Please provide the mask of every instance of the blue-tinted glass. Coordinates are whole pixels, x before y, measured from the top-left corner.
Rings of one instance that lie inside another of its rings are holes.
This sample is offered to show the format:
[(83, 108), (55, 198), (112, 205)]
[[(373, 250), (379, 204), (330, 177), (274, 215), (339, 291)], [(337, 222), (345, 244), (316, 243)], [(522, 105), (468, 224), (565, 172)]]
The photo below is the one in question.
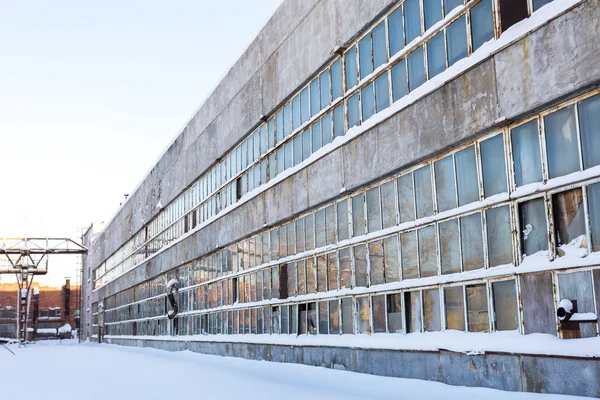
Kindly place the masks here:
[(294, 165), (298, 165), (299, 163), (303, 161), (302, 152), (302, 137), (301, 135), (297, 135), (293, 140)]
[(284, 137), (288, 137), (291, 133), (292, 130), (291, 125), (291, 105), (289, 102), (284, 106), (283, 115), (284, 113), (283, 124), (283, 131)]
[(333, 114), (333, 125), (334, 137), (343, 136), (344, 134), (344, 109), (343, 105), (342, 105), (335, 107)]
[(452, 154), (434, 163), (434, 167), (436, 191), (438, 213), (441, 212), (456, 208), (457, 204), (456, 197), (456, 191), (454, 171), (454, 160)]
[(319, 78), (315, 78), (310, 84), (310, 108), (311, 112), (310, 115), (313, 116), (320, 111), (320, 97)]
[(481, 158), (483, 174), (484, 192), (485, 198), (499, 193), (507, 192), (507, 185), (505, 159), (505, 155), (503, 139), (503, 135), (500, 134), (481, 142), (480, 146), (481, 152)]
[(420, 0), (406, 0), (404, 4), (405, 16), (406, 40), (407, 44), (409, 43), (417, 37), (421, 35), (421, 29), (420, 6)]
[(373, 83), (372, 83), (367, 86), (361, 91), (362, 111), (362, 120), (365, 121), (369, 118), (374, 114), (375, 110)]
[(345, 55), (345, 66), (346, 86), (346, 90), (350, 89), (357, 85), (358, 81), (357, 80), (357, 74), (356, 51), (356, 46), (351, 47)]
[(534, 11), (536, 11), (543, 6), (552, 2), (554, 0), (533, 0), (533, 7)]
[(582, 101), (578, 104), (579, 124), (580, 129), (583, 154), (583, 164), (586, 169), (600, 164), (600, 94)]
[(292, 141), (289, 141), (285, 144), (284, 148), (285, 156), (285, 169), (290, 169), (293, 165), (292, 143)]
[(544, 124), (546, 135), (546, 143), (548, 163), (548, 170), (549, 178), (565, 175), (580, 170), (579, 159), (578, 141), (574, 106), (569, 106), (544, 117)]
[(278, 170), (277, 168), (278, 174), (283, 172), (285, 168), (284, 158), (284, 154), (283, 147), (280, 147), (277, 151), (277, 162)]
[(303, 123), (309, 120), (310, 116), (309, 115), (309, 96), (308, 87), (307, 87), (300, 93), (301, 103), (301, 117), (302, 123)]
[(268, 121), (267, 127), (268, 143), (268, 148), (270, 149), (274, 147), (275, 141), (275, 118), (271, 117)]
[(358, 93), (356, 93), (347, 100), (348, 128), (353, 128), (351, 127), (360, 125), (360, 117), (359, 108)]
[(246, 140), (241, 143), (242, 160), (242, 169), (243, 169), (248, 165), (247, 152), (247, 140)]
[(462, 0), (444, 0), (444, 7), (445, 15), (447, 15), (455, 8), (461, 5), (463, 5), (464, 1)]
[(312, 151), (313, 153), (320, 149), (322, 146), (322, 144), (321, 121), (319, 120), (314, 123), (311, 127), (312, 143)]
[(330, 96), (330, 82), (329, 69), (320, 74), (319, 78), (320, 86), (320, 109), (322, 109), (329, 105), (331, 101)]
[(379, 25), (374, 28), (372, 33), (373, 47), (373, 56), (374, 68), (376, 68), (383, 64), (387, 62), (387, 54), (385, 32), (385, 23), (383, 20)]
[(335, 100), (343, 95), (341, 63), (340, 59), (338, 59), (332, 64), (331, 68), (331, 75), (332, 97)]
[(394, 66), (391, 71), (392, 85), (392, 98), (394, 102), (407, 94), (406, 67), (406, 60), (402, 60), (402, 61)]
[(269, 156), (269, 178), (272, 179), (277, 175), (277, 168), (276, 151)]
[(473, 45), (473, 52), (481, 46), (481, 45), (494, 37), (494, 35), (492, 5), (492, 0), (483, 0), (470, 10), (471, 16), (471, 25)]
[(468, 56), (466, 28), (466, 20), (464, 16), (450, 24), (447, 30), (448, 54), (448, 59), (449, 65), (453, 65), (457, 61)]
[(458, 194), (459, 207), (479, 200), (479, 188), (476, 162), (474, 146), (469, 147), (460, 151), (455, 154), (456, 171)]
[(378, 77), (375, 81), (376, 105), (376, 112), (380, 112), (382, 110), (390, 106), (389, 91), (389, 85), (388, 74), (387, 72)]
[(371, 49), (371, 35), (369, 32), (364, 38), (359, 41), (359, 55), (360, 75), (361, 79), (368, 75), (373, 71), (373, 67)]
[(322, 127), (322, 131), (323, 145), (325, 145), (331, 143), (332, 139), (332, 117), (331, 112), (326, 113), (321, 120)]
[(424, 4), (425, 24), (425, 28), (426, 30), (432, 27), (434, 24), (442, 19), (442, 7), (441, 0), (423, 0)]
[(424, 63), (424, 57), (423, 46), (420, 46), (408, 56), (408, 65), (409, 85), (410, 91), (412, 91), (421, 85), (426, 81)]
[(541, 181), (542, 179), (541, 161), (537, 120), (533, 120), (516, 128), (512, 129), (511, 134), (514, 162), (515, 178), (515, 182), (518, 187), (529, 183)]
[(427, 42), (427, 54), (429, 77), (430, 79), (438, 74), (442, 72), (446, 69), (446, 58), (445, 53), (444, 34), (442, 30), (441, 32), (437, 34)]
[[(297, 95), (293, 98), (292, 103), (292, 129), (296, 129), (300, 126), (301, 122), (301, 114), (300, 99), (300, 95)], [(287, 138), (287, 133), (286, 136)]]
[(283, 141), (284, 133), (284, 122), (283, 111), (279, 111), (276, 115), (276, 143), (279, 143), (282, 139)]
[(267, 150), (267, 126), (266, 124), (262, 124), (260, 128), (260, 150), (261, 154), (265, 154)]
[(414, 172), (416, 207), (417, 219), (432, 215), (433, 213), (432, 191), (431, 176), (431, 170), (429, 164), (419, 169)]
[(390, 47), (390, 55), (394, 55), (399, 51), (404, 48), (404, 31), (402, 15), (402, 7), (398, 7), (388, 18), (389, 45)]
[(311, 154), (311, 143), (310, 129), (306, 129), (302, 134), (303, 152), (303, 160), (307, 159)]

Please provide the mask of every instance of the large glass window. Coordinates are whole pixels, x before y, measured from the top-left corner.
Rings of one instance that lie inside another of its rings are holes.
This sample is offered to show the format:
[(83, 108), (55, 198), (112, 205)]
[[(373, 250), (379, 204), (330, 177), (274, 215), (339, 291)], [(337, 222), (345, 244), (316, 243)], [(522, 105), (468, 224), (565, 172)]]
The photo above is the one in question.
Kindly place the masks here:
[(338, 272), (337, 253), (334, 252), (327, 255), (327, 290), (329, 291), (338, 289)]
[(334, 205), (330, 205), (325, 209), (326, 227), (326, 245), (334, 244), (336, 241), (336, 234), (335, 229), (336, 231), (335, 210)]
[(455, 8), (464, 4), (464, 0), (444, 0), (444, 9), (445, 15), (447, 15)]
[(469, 147), (460, 151), (455, 154), (458, 195), (458, 201), (459, 207), (479, 200), (479, 190), (475, 152), (474, 146)]
[(380, 112), (390, 106), (389, 89), (389, 85), (388, 74), (389, 73), (385, 72), (375, 80), (375, 85), (376, 107), (376, 112)]
[(440, 246), (441, 264), (442, 274), (447, 274), (460, 272), (460, 264), (461, 266), (460, 254), (458, 224), (458, 220), (454, 219), (439, 223)]
[(334, 137), (343, 136), (345, 131), (344, 112), (344, 108), (343, 103), (334, 109), (333, 114), (333, 125)]
[(356, 93), (347, 100), (348, 124), (348, 128), (352, 128), (352, 127), (360, 125), (360, 113), (359, 106), (358, 93)]
[(354, 256), (355, 276), (355, 285), (358, 287), (368, 287), (367, 272), (368, 268), (367, 259), (367, 250), (365, 244), (361, 244), (353, 247)]
[(305, 260), (301, 260), (297, 261), (297, 271), (298, 291), (298, 295), (302, 295), (307, 293), (306, 288), (306, 264)]
[(328, 303), (326, 302), (319, 302), (319, 334), (328, 334), (329, 332), (329, 316)]
[(362, 121), (365, 121), (371, 117), (375, 112), (374, 84), (371, 83), (361, 90)]
[(382, 229), (381, 210), (380, 194), (379, 190), (379, 186), (371, 189), (366, 192), (367, 210), (367, 218), (368, 232), (374, 232)]
[(402, 223), (415, 220), (415, 201), (413, 179), (413, 173), (409, 173), (399, 177), (397, 180), (400, 221)]
[(349, 248), (344, 248), (339, 250), (338, 254), (340, 273), (340, 288), (342, 289), (351, 287), (352, 280), (352, 276), (351, 257)]
[(315, 265), (315, 257), (310, 257), (306, 259), (306, 292), (309, 294), (316, 293), (317, 289), (317, 273)]
[(510, 219), (510, 213), (509, 206), (504, 206), (486, 210), (486, 220), (489, 266), (491, 267), (508, 264), (512, 263), (512, 239)]
[(581, 142), (583, 153), (583, 164), (586, 169), (600, 164), (600, 94), (582, 101), (578, 105), (579, 124), (581, 135)]
[(389, 333), (402, 333), (403, 329), (402, 296), (403, 295), (399, 294), (393, 294), (387, 295), (387, 311), (388, 327)]
[(304, 217), (305, 233), (305, 246), (307, 251), (315, 249), (315, 239), (314, 218), (314, 214), (310, 213)]
[(398, 236), (391, 236), (383, 239), (384, 257), (385, 279), (386, 283), (394, 282), (400, 280), (400, 266), (399, 257)]
[(515, 280), (507, 280), (505, 281), (492, 282), (492, 286), (495, 324), (496, 330), (500, 331), (505, 330), (518, 330), (518, 310), (516, 288)]
[(364, 202), (364, 194), (360, 194), (352, 197), (352, 211), (353, 233), (354, 237), (366, 234), (365, 227)]
[(565, 245), (576, 239), (583, 237), (586, 233), (585, 219), (583, 203), (583, 194), (581, 188), (571, 190), (553, 195), (553, 213), (555, 224), (557, 245)]
[(296, 263), (291, 263), (287, 264), (287, 283), (288, 295), (289, 297), (293, 297), (297, 295), (297, 286), (296, 267)]
[(548, 163), (548, 170), (549, 178), (553, 178), (574, 172), (580, 170), (579, 160), (578, 139), (575, 115), (575, 106), (569, 106), (544, 117), (544, 124), (546, 136), (546, 144)]
[(538, 125), (537, 120), (533, 120), (511, 130), (512, 143), (515, 175), (515, 182), (518, 187), (530, 183), (541, 181), (542, 177), (540, 150), (539, 142)]
[(373, 317), (373, 332), (378, 333), (386, 333), (386, 295), (379, 295), (377, 296), (372, 296), (371, 301), (372, 301)]
[(318, 248), (322, 247), (326, 245), (326, 238), (325, 215), (325, 209), (320, 209), (315, 214), (315, 220), (316, 242), (316, 247)]
[(600, 183), (596, 183), (587, 187), (588, 207), (590, 214), (591, 231), (592, 241), (592, 247), (593, 251), (600, 251)]
[(353, 304), (352, 297), (346, 297), (341, 299), (342, 317), (342, 334), (354, 334), (353, 310), (352, 302)]
[(381, 240), (377, 240), (369, 243), (369, 251), (370, 273), (370, 279), (371, 285), (381, 284), (385, 283), (384, 270), (384, 265), (383, 246)]
[(417, 219), (432, 215), (433, 214), (432, 193), (432, 189), (430, 165), (427, 165), (414, 172), (416, 199), (416, 213)]
[(300, 94), (301, 102), (301, 122), (303, 123), (309, 120), (310, 117), (309, 112), (309, 91), (308, 87), (307, 87), (302, 90)]
[(485, 198), (497, 194), (507, 192), (507, 185), (505, 159), (505, 153), (503, 139), (503, 135), (500, 134), (485, 140), (480, 143), (481, 157), (483, 175), (484, 191)]
[(382, 221), (384, 229), (396, 225), (396, 199), (394, 182), (393, 180), (385, 183), (380, 186), (381, 191), (382, 211)]
[(316, 258), (317, 262), (317, 292), (327, 292), (327, 270), (326, 255), (321, 255)]
[[(320, 91), (320, 109), (327, 107), (331, 103), (330, 84), (330, 77), (329, 70), (326, 70), (319, 75)], [(313, 109), (313, 114), (317, 114), (316, 113)]]
[(474, 285), (466, 287), (467, 306), (468, 326), (470, 332), (488, 332), (489, 330), (488, 308), (487, 301), (487, 295), (486, 284)]
[(473, 44), (473, 51), (477, 50), (482, 45), (486, 42), (494, 38), (494, 31), (492, 7), (492, 0), (484, 0), (471, 9), (471, 25)]
[(403, 97), (408, 93), (406, 73), (406, 59), (405, 59), (393, 66), (391, 70), (392, 86), (392, 97), (394, 102)]
[(304, 252), (305, 250), (305, 237), (304, 218), (300, 218), (295, 222), (296, 238), (296, 248), (298, 253)]
[(311, 116), (315, 115), (319, 112), (321, 108), (320, 95), (319, 78), (315, 78), (310, 84), (310, 102)]
[(544, 199), (538, 199), (525, 202), (519, 205), (520, 226), (522, 255), (531, 255), (539, 251), (548, 249), (548, 242), (546, 218)]
[(459, 60), (468, 56), (468, 52), (466, 28), (466, 17), (462, 16), (454, 22), (448, 26), (447, 30), (448, 56), (449, 67)]
[(433, 26), (437, 22), (442, 19), (442, 4), (440, 0), (423, 0), (424, 13), (425, 21), (425, 29), (427, 30)]
[(428, 290), (423, 290), (423, 305), (424, 323), (424, 327), (425, 331), (437, 331), (441, 330), (441, 324), (440, 301), (439, 289), (432, 289)]
[(361, 79), (370, 74), (373, 70), (372, 56), (371, 41), (371, 32), (364, 37), (364, 38), (360, 40), (358, 44), (359, 52), (359, 57), (360, 75)]
[(394, 55), (399, 51), (404, 48), (404, 30), (402, 12), (402, 6), (399, 6), (394, 12), (389, 15), (388, 20), (389, 45), (390, 49), (390, 55)]
[(308, 128), (304, 131), (303, 131), (301, 136), (302, 138), (302, 160), (306, 160), (311, 154), (311, 130), (312, 129)]
[(477, 213), (466, 216), (460, 218), (461, 238), (463, 268), (465, 271), (483, 268), (484, 264), (483, 243), (481, 217), (481, 213)]
[[(433, 37), (427, 42), (427, 58), (429, 77), (430, 79), (442, 72), (446, 69), (446, 59), (445, 48), (444, 31), (441, 31)], [(439, 6), (441, 15), (441, 3), (436, 0), (435, 1)], [(427, 7), (425, 7), (426, 11)], [(424, 0), (429, 1), (431, 0)]]
[(358, 81), (357, 76), (357, 69), (356, 50), (356, 46), (352, 46), (346, 53), (344, 58), (345, 62), (346, 90), (350, 89), (357, 85)]
[(421, 291), (413, 291), (411, 292), (405, 292), (406, 321), (406, 329), (407, 333), (418, 332), (422, 331), (422, 314)]
[(421, 35), (421, 25), (420, 4), (420, 0), (406, 0), (404, 3), (405, 25), (406, 39), (407, 44), (416, 38)]
[(341, 60), (337, 59), (331, 66), (331, 84), (332, 100), (335, 100), (343, 95), (343, 87), (341, 65)]
[(409, 87), (411, 92), (418, 87), (425, 83), (426, 79), (424, 64), (424, 55), (423, 46), (420, 46), (408, 55), (408, 73)]
[(387, 49), (386, 42), (385, 21), (383, 21), (375, 27), (372, 32), (372, 39), (373, 57), (374, 69), (387, 62)]
[(462, 286), (458, 286), (454, 287), (448, 287), (444, 289), (446, 319), (446, 329), (450, 329), (464, 331), (465, 327), (464, 298)]
[(433, 276), (437, 275), (437, 259), (435, 226), (431, 225), (418, 230), (419, 250), (419, 260), (421, 277)]
[(329, 301), (329, 334), (340, 334), (340, 317), (339, 302), (337, 299)]
[(417, 260), (417, 248), (416, 231), (409, 232), (400, 233), (401, 243), (401, 260), (403, 279), (409, 279), (418, 278), (419, 274)]
[(348, 219), (348, 200), (343, 200), (337, 203), (337, 229), (338, 241), (344, 240), (349, 238)]
[(456, 198), (456, 191), (454, 171), (454, 165), (453, 156), (450, 155), (434, 163), (435, 177), (436, 191), (438, 212), (442, 212), (457, 207)]

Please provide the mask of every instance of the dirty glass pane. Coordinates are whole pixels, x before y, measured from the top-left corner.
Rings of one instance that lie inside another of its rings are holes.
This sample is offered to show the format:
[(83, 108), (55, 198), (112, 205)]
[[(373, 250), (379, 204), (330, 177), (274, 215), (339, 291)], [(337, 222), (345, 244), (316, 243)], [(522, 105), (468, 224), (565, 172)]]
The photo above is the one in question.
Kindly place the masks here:
[(283, 110), (280, 110), (276, 115), (276, 142), (274, 143), (279, 143), (284, 137), (284, 115)]
[(389, 73), (385, 72), (375, 80), (376, 104), (376, 112), (380, 112), (390, 106), (389, 91), (389, 87), (388, 74)]
[(298, 305), (294, 305), (290, 306), (289, 329), (289, 333), (292, 334), (296, 334), (298, 331)]
[(393, 294), (387, 295), (387, 313), (388, 325), (389, 333), (403, 333), (403, 318), (401, 300), (402, 295), (398, 293), (399, 294)]
[(321, 120), (317, 120), (310, 128), (312, 137), (312, 153), (316, 152), (318, 150), (322, 147), (322, 139), (321, 124)]
[(336, 231), (335, 210), (334, 205), (330, 205), (325, 209), (326, 227), (326, 245), (334, 244), (336, 241), (336, 236), (335, 229)]
[(419, 250), (419, 260), (421, 277), (433, 276), (437, 275), (437, 263), (436, 240), (435, 225), (431, 225), (418, 230)]
[(520, 204), (519, 209), (522, 255), (531, 255), (541, 250), (548, 250), (548, 245), (547, 240), (548, 240), (545, 208), (543, 199), (536, 199)]
[(337, 253), (334, 252), (327, 254), (327, 291), (334, 290), (338, 290), (338, 272)]
[(458, 202), (459, 206), (471, 203), (479, 200), (479, 188), (474, 146), (469, 147), (460, 151), (455, 154), (458, 197)]
[(467, 36), (466, 29), (466, 17), (463, 16), (448, 26), (447, 30), (448, 56), (448, 65), (451, 66), (459, 60), (468, 56)]
[(536, 11), (543, 6), (552, 2), (554, 0), (533, 0), (533, 7), (534, 11)]
[(272, 287), (272, 294), (273, 298), (280, 298), (279, 287), (280, 281), (279, 270), (279, 266), (275, 266), (271, 268), (271, 273), (272, 279), (271, 277)]
[[(430, 39), (427, 43), (427, 58), (429, 78), (430, 79), (442, 72), (446, 69), (446, 59), (444, 35), (444, 31), (441, 31)], [(440, 14), (441, 12), (441, 4), (440, 6)], [(438, 0), (433, 0), (438, 3)], [(430, 0), (424, 0), (427, 1), (432, 1)]]
[(317, 262), (317, 292), (323, 292), (327, 291), (327, 269), (326, 256), (322, 255), (316, 258)]
[(590, 215), (590, 219), (592, 240), (592, 251), (600, 251), (600, 183), (587, 186), (588, 207)]
[(583, 153), (583, 164), (586, 169), (600, 164), (600, 94), (582, 101), (578, 104), (579, 126), (581, 134), (581, 142)]
[(376, 188), (371, 189), (366, 192), (367, 212), (367, 216), (368, 232), (374, 232), (382, 229), (381, 212), (381, 207), (380, 198), (379, 187), (374, 187)]
[(272, 298), (271, 289), (271, 271), (270, 269), (266, 269), (264, 270), (263, 271), (263, 298), (266, 299), (270, 299)]
[(414, 291), (412, 292), (406, 292), (405, 295), (406, 319), (407, 325), (406, 329), (407, 333), (418, 332), (422, 331), (422, 321), (421, 314), (422, 310), (421, 299), (421, 295), (420, 291)]
[(351, 47), (345, 54), (344, 61), (345, 59), (345, 66), (346, 86), (346, 90), (350, 89), (357, 85), (358, 81), (357, 76), (357, 69), (356, 50), (356, 46)]
[(506, 168), (505, 163), (505, 153), (503, 139), (503, 135), (500, 134), (481, 142), (480, 146), (484, 188), (484, 196), (487, 197), (500, 193), (507, 192)]
[(553, 178), (575, 172), (580, 170), (577, 131), (574, 106), (569, 106), (544, 117), (544, 124), (546, 135), (546, 144), (548, 163), (548, 170), (549, 178)]
[(320, 95), (319, 78), (315, 78), (310, 84), (310, 107), (311, 111), (310, 115), (313, 116), (319, 112), (321, 108), (320, 99)]
[(362, 334), (363, 333), (371, 333), (370, 320), (370, 311), (369, 296), (363, 297), (356, 297), (357, 317), (357, 332)]
[(432, 289), (428, 290), (423, 290), (423, 301), (424, 323), (424, 327), (425, 331), (440, 331), (441, 329), (440, 297), (439, 293), (439, 289)]
[(343, 95), (342, 78), (341, 63), (341, 59), (337, 59), (330, 67), (331, 71), (331, 87), (333, 101)]
[(284, 120), (283, 123), (283, 137), (287, 137), (291, 134), (292, 128), (292, 116), (291, 103), (289, 102), (284, 106), (283, 115)]
[(296, 267), (296, 263), (289, 263), (287, 266), (287, 283), (288, 293), (289, 297), (293, 297), (297, 295), (297, 286)]
[(419, 277), (417, 261), (417, 250), (416, 231), (409, 232), (400, 233), (401, 243), (402, 279), (411, 279)]
[(315, 249), (315, 241), (314, 218), (314, 214), (310, 213), (304, 217), (305, 233), (305, 246), (307, 251)]
[[(556, 194), (552, 197), (553, 203), (553, 213), (555, 224), (557, 245), (559, 246), (567, 244), (576, 239), (584, 237), (586, 233), (585, 218), (583, 204), (583, 198), (582, 189), (579, 188)], [(583, 247), (587, 246), (584, 242)]]
[(300, 94), (301, 102), (301, 116), (302, 120), (301, 122), (303, 123), (309, 120), (310, 116), (309, 115), (309, 90), (307, 86)]
[(470, 10), (471, 18), (471, 25), (473, 45), (473, 51), (477, 50), (482, 45), (486, 42), (494, 38), (493, 16), (492, 9), (492, 0), (483, 0)]
[(275, 260), (279, 259), (279, 235), (278, 230), (277, 228), (270, 231), (271, 256), (271, 260)]
[(361, 90), (362, 117), (362, 121), (365, 121), (371, 117), (375, 112), (374, 86), (373, 83), (371, 83)]
[(316, 293), (317, 287), (317, 275), (315, 263), (315, 257), (310, 257), (306, 259), (306, 290), (307, 294)]
[[(292, 129), (297, 129), (301, 124), (301, 112), (300, 99), (300, 95), (297, 95), (293, 98), (292, 103)], [(286, 133), (285, 137), (287, 137), (289, 133)]]
[(307, 321), (308, 333), (311, 334), (317, 334), (317, 328), (318, 324), (317, 315), (317, 303), (315, 302), (311, 302), (313, 303), (308, 303)]
[(373, 61), (374, 68), (376, 68), (388, 61), (387, 60), (386, 36), (385, 27), (385, 21), (383, 21), (375, 27), (372, 32)]
[(319, 334), (328, 334), (329, 332), (329, 318), (328, 303), (326, 302), (319, 302)]
[(488, 310), (486, 284), (481, 285), (466, 286), (467, 307), (468, 327), (469, 332), (488, 332), (489, 330)]
[(371, 297), (373, 312), (373, 331), (376, 333), (386, 333), (386, 309), (385, 311), (386, 303), (386, 299), (385, 295), (379, 295)]
[(329, 334), (340, 334), (340, 323), (339, 304), (338, 299), (329, 301)]
[(383, 245), (384, 251), (383, 251), (385, 274), (385, 282), (388, 283), (398, 281), (400, 280), (400, 270), (398, 240), (398, 236), (392, 236), (387, 238), (383, 239)]
[(424, 64), (424, 55), (423, 46), (420, 46), (408, 55), (408, 67), (409, 87), (410, 91), (414, 90), (418, 87), (425, 83), (426, 79)]
[(392, 56), (402, 49), (404, 48), (404, 31), (402, 13), (402, 6), (399, 6), (394, 12), (389, 15), (388, 20), (389, 48), (390, 46), (390, 56)]
[(345, 127), (344, 120), (344, 109), (343, 104), (336, 106), (333, 113), (334, 134), (334, 138), (335, 137), (343, 136), (344, 134)]
[(483, 268), (484, 266), (483, 241), (481, 215), (480, 213), (476, 213), (460, 218), (463, 270), (466, 271)]
[(338, 241), (344, 240), (349, 238), (348, 215), (348, 200), (343, 200), (337, 203), (337, 229)]
[(359, 54), (360, 78), (362, 79), (373, 71), (372, 53), (371, 46), (371, 34), (369, 33), (362, 39), (358, 42)]
[(272, 179), (276, 176), (278, 172), (277, 171), (278, 164), (277, 163), (276, 154), (279, 154), (279, 152), (273, 152), (269, 157), (269, 175), (270, 179)]
[(325, 215), (325, 209), (320, 209), (315, 214), (315, 220), (316, 242), (316, 248), (322, 247), (326, 245), (326, 238)]
[(366, 233), (365, 228), (364, 202), (364, 194), (360, 194), (352, 197), (352, 211), (353, 233), (354, 237), (363, 235)]
[(427, 165), (414, 172), (415, 187), (416, 195), (416, 214), (417, 219), (432, 215), (433, 213), (432, 193), (432, 189), (430, 165)]
[(358, 93), (357, 92), (347, 100), (348, 128), (352, 128), (352, 127), (360, 125), (360, 113), (359, 108)]
[(368, 287), (367, 272), (368, 267), (367, 262), (367, 250), (365, 244), (361, 244), (353, 247), (354, 256), (355, 274), (355, 281), (356, 287)]
[(450, 329), (464, 331), (465, 327), (464, 301), (463, 290), (463, 286), (458, 286), (456, 287), (448, 287), (444, 289), (446, 319), (446, 329)]
[(301, 295), (306, 294), (306, 265), (305, 260), (300, 260), (298, 261), (297, 262), (297, 273), (298, 291), (298, 295)]
[(299, 219), (295, 221), (296, 241), (296, 249), (298, 253), (304, 252), (305, 250), (305, 235), (304, 220), (303, 218), (299, 218)]
[(280, 328), (281, 312), (279, 307), (272, 307), (271, 320), (271, 329), (273, 334), (280, 334), (281, 332)]
[(287, 229), (285, 225), (279, 227), (279, 254), (281, 258), (286, 257), (287, 255)]
[(497, 207), (486, 211), (486, 219), (487, 237), (489, 264), (490, 267), (501, 265), (509, 264), (513, 262), (512, 251), (513, 253), (512, 242), (512, 238), (510, 220), (510, 211), (508, 206)]
[(414, 190), (413, 181), (413, 173), (409, 173), (399, 177), (397, 180), (400, 221), (402, 223), (412, 221), (415, 219)]
[(327, 144), (331, 143), (332, 139), (332, 125), (331, 112), (329, 112), (323, 116), (320, 121), (321, 121), (322, 128), (323, 146), (327, 145)]
[(420, 0), (406, 0), (404, 3), (405, 25), (406, 39), (406, 43), (408, 44), (417, 37), (421, 35), (421, 27), (420, 4)]
[(290, 141), (285, 144), (284, 148), (285, 156), (285, 169), (287, 169), (291, 168), (293, 164), (292, 161), (292, 142)]
[(393, 66), (391, 70), (392, 88), (392, 99), (394, 102), (403, 97), (408, 93), (406, 73), (406, 61), (405, 59)]
[(339, 264), (340, 272), (340, 288), (350, 288), (352, 279), (351, 261), (350, 248), (342, 248), (338, 253)]
[(459, 244), (458, 221), (457, 218), (439, 223), (440, 246), (441, 264), (442, 274), (447, 274), (460, 272), (460, 259)]
[(354, 326), (352, 306), (352, 297), (341, 298), (342, 318), (342, 334), (354, 334)]
[(293, 139), (293, 150), (294, 166), (299, 164), (299, 163), (303, 161), (302, 154), (302, 137), (303, 136), (299, 135)]
[[(330, 79), (329, 70), (326, 70), (319, 75), (320, 91), (320, 111), (331, 103), (330, 92)], [(313, 115), (317, 113), (313, 109)]]
[(439, 0), (423, 0), (424, 13), (425, 21), (425, 29), (427, 30), (433, 26), (437, 22), (442, 19), (442, 2)]
[(509, 330), (518, 330), (518, 312), (516, 288), (515, 281), (513, 280), (492, 282), (493, 301), (496, 331)]
[(396, 225), (396, 201), (394, 180), (387, 182), (380, 186), (381, 193), (383, 226), (384, 229)]
[(465, 0), (444, 0), (444, 9), (445, 15), (447, 15), (455, 8), (461, 5), (463, 5), (464, 1)]
[(533, 120), (525, 124), (511, 130), (515, 175), (515, 182), (518, 187), (529, 183), (541, 181), (542, 179), (541, 161), (539, 141), (538, 126), (537, 120)]
[[(581, 271), (581, 272), (558, 274), (559, 292), (559, 299), (577, 300), (577, 313), (596, 313), (594, 302), (594, 297), (592, 281), (592, 275), (591, 271)], [(594, 336), (594, 331), (591, 324), (580, 324), (582, 338)]]
[(369, 249), (370, 273), (370, 279), (371, 285), (381, 284), (385, 283), (384, 272), (384, 267), (383, 248), (382, 241), (379, 240), (368, 243)]
[(454, 169), (454, 160), (452, 154), (434, 163), (436, 192), (438, 212), (446, 211), (457, 207), (456, 192)]

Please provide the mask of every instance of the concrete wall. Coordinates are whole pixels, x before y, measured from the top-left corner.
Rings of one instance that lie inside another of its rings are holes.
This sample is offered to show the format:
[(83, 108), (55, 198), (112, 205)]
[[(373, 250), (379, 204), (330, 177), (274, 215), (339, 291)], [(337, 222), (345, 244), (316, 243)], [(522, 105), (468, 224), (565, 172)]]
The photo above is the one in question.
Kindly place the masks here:
[(409, 351), (279, 345), (224, 342), (207, 342), (110, 339), (110, 343), (127, 346), (146, 347), (172, 351), (188, 350), (200, 353), (222, 356), (239, 357), (250, 359), (303, 364), (385, 376), (436, 381), (454, 385), (488, 387), (503, 390), (563, 394), (594, 397), (600, 397), (600, 359), (529, 355), (519, 355), (504, 353), (491, 353), (472, 355), (447, 351)]

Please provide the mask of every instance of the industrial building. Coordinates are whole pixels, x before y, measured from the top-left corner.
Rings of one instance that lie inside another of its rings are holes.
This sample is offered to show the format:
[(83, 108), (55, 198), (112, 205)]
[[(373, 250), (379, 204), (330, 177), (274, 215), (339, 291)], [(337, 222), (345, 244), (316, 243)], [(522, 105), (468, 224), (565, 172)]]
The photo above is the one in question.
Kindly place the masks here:
[(82, 337), (111, 343), (306, 364), (378, 374), (512, 390), (600, 396), (600, 357), (597, 318), (600, 296), (600, 0), (285, 0), (264, 28), (100, 233), (91, 227), (82, 239), (90, 252), (84, 256)]

